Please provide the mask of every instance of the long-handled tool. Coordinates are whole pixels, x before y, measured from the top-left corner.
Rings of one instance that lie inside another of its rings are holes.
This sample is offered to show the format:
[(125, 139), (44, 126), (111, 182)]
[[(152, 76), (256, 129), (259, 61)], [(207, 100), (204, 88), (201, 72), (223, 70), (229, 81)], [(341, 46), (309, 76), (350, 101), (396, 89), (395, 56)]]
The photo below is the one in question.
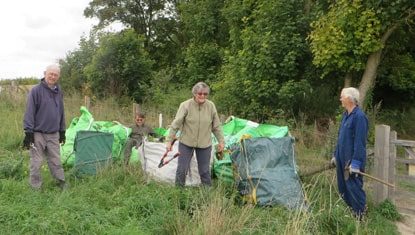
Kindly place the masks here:
[(178, 151), (177, 153), (173, 155), (170, 159), (164, 160), (165, 157), (163, 157), (158, 166), (158, 168), (160, 168), (164, 166), (165, 165), (166, 165), (171, 161), (179, 156), (180, 154)]
[[(320, 168), (309, 172), (305, 172), (305, 173), (300, 175), (300, 178), (307, 177), (330, 169), (335, 168), (335, 166), (331, 164), (327, 164)], [(354, 172), (356, 173), (371, 179), (386, 185), (391, 187), (395, 187), (396, 186), (392, 184), (380, 179), (366, 173), (362, 172)], [(346, 180), (350, 177), (349, 166), (345, 168), (344, 173), (345, 180)], [(347, 162), (346, 165), (348, 165)]]
[[(380, 183), (384, 184), (390, 187), (391, 187), (395, 188), (394, 187), (396, 186), (383, 180), (375, 177), (366, 173), (362, 172), (358, 171), (360, 172), (354, 172), (352, 173), (359, 174), (366, 177), (376, 181)], [(349, 167), (346, 167), (344, 171), (344, 176), (346, 181), (350, 176), (350, 174)]]
[[(174, 159), (180, 155), (180, 153), (178, 152), (171, 157), (171, 158), (166, 160), (165, 158), (169, 155), (167, 154), (172, 150), (167, 149), (165, 153), (163, 155), (158, 166), (158, 168), (160, 168), (167, 164)], [(177, 139), (174, 139), (171, 144), (172, 147)]]
[(321, 172), (335, 168), (335, 166), (331, 164), (326, 164), (322, 167), (317, 169), (302, 173), (300, 173), (300, 178), (311, 176)]

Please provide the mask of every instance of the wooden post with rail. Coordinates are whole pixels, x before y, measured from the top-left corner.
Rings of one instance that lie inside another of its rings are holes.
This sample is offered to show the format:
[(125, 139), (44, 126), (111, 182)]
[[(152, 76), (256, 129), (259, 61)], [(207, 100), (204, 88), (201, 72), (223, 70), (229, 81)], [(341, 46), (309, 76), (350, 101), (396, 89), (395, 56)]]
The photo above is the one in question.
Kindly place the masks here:
[[(397, 156), (396, 146), (394, 143), (397, 139), (397, 133), (396, 131), (392, 131), (390, 132), (389, 141), (390, 145), (389, 154), (389, 161), (388, 182), (394, 185), (395, 185), (395, 181), (396, 169), (395, 170), (396, 162), (396, 154)], [(395, 188), (388, 188), (388, 197), (394, 204), (395, 202)]]

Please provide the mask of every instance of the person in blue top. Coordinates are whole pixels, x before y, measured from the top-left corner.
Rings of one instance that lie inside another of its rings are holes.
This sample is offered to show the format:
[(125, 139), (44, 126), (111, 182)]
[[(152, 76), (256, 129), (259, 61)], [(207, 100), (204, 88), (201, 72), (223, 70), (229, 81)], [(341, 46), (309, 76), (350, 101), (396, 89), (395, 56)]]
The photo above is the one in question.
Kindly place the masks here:
[(58, 65), (48, 65), (44, 74), (46, 76), (41, 80), (39, 84), (33, 87), (28, 95), (26, 109), (24, 116), (23, 125), (25, 136), (23, 143), (23, 147), (30, 150), (30, 184), (33, 189), (39, 190), (42, 184), (41, 171), (42, 162), (44, 158), (46, 159), (53, 178), (55, 178), (59, 187), (65, 189), (69, 186), (65, 181), (64, 171), (60, 159), (60, 143), (65, 144), (65, 128), (66, 130), (64, 110), (63, 94), (58, 83), (60, 76), (60, 69)]
[(360, 94), (357, 88), (350, 87), (342, 89), (340, 99), (342, 106), (345, 110), (342, 116), (342, 120), (339, 129), (337, 145), (335, 151), (335, 156), (332, 160), (332, 163), (336, 165), (337, 180), (339, 193), (348, 206), (350, 207), (357, 218), (361, 219), (366, 209), (366, 195), (363, 189), (363, 177), (359, 173), (365, 171), (366, 157), (366, 143), (368, 132), (368, 120), (363, 111), (359, 108), (358, 103)]

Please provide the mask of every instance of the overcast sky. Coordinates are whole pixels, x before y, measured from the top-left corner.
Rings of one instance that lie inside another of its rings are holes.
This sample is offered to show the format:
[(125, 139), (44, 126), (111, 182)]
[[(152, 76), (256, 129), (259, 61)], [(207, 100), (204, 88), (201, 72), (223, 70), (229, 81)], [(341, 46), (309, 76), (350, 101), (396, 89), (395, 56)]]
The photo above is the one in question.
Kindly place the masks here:
[(88, 35), (90, 30), (97, 20), (83, 17), (83, 11), (91, 0), (14, 0), (10, 1), (3, 1), (0, 5), (0, 27), (1, 31), (0, 42), (0, 79), (22, 77), (42, 77), (45, 67), (50, 64), (56, 63), (59, 58), (64, 58), (67, 52), (78, 48), (78, 43), (82, 35)]

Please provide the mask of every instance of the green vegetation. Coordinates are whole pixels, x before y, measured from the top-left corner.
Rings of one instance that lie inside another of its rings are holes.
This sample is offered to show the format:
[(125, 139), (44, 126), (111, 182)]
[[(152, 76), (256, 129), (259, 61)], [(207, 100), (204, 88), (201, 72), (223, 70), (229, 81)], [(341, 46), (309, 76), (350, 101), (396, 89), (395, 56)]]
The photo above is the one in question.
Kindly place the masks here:
[[(296, 139), (296, 155), (300, 173), (315, 169), (330, 160), (336, 140), (338, 118), (342, 110), (339, 106), (339, 92), (343, 86), (359, 86), (362, 102), (370, 121), (369, 144), (374, 144), (374, 124), (385, 123), (405, 137), (415, 136), (415, 71), (415, 32), (414, 28), (415, 4), (413, 0), (380, 1), (274, 0), (227, 0), (173, 1), (91, 0), (84, 12), (86, 17), (97, 18), (99, 22), (89, 35), (80, 39), (78, 48), (69, 52), (61, 61), (61, 84), (66, 95), (65, 99), (67, 124), (78, 115), (85, 95), (91, 98), (91, 112), (96, 120), (115, 120), (125, 124), (132, 122), (131, 103), (137, 102), (146, 113), (148, 125), (158, 126), (158, 113), (164, 113), (164, 127), (169, 124), (181, 102), (191, 96), (191, 86), (198, 81), (206, 81), (212, 88), (209, 98), (214, 101), (223, 120), (229, 115), (277, 125), (288, 125), (291, 133)], [(70, 168), (65, 171), (71, 185), (69, 190), (60, 192), (52, 181), (48, 171), (44, 169), (44, 185), (42, 191), (33, 193), (28, 186), (28, 152), (19, 150), (23, 138), (22, 121), (25, 104), (23, 92), (39, 81), (34, 78), (17, 78), (18, 89), (8, 89), (10, 81), (0, 81), (0, 122), (3, 126), (0, 130), (0, 230), (5, 234), (308, 234), (397, 234), (393, 221), (399, 218), (393, 205), (387, 202), (378, 206), (372, 205), (369, 192), (368, 214), (361, 223), (355, 220), (336, 192), (334, 172), (330, 171), (303, 179), (304, 192), (308, 201), (303, 210), (291, 211), (281, 207), (260, 208), (239, 204), (233, 188), (216, 181), (212, 189), (188, 188), (184, 190), (149, 180), (138, 166), (125, 168), (117, 164), (93, 178), (74, 179)], [(116, 21), (125, 27), (119, 32), (106, 32), (103, 28)], [(413, 191), (413, 184), (399, 183), (402, 187)]]
[[(66, 91), (73, 90), (101, 99), (111, 97), (121, 100), (133, 100), (141, 104), (163, 105), (177, 107), (176, 93), (188, 94), (192, 85), (201, 80), (211, 85), (214, 99), (220, 112), (231, 114), (262, 122), (272, 122), (276, 120), (303, 119), (308, 124), (316, 122), (321, 128), (327, 128), (328, 119), (334, 119), (338, 112), (338, 98), (340, 89), (344, 86), (358, 86), (361, 92), (362, 105), (367, 111), (374, 107), (390, 113), (397, 122), (389, 124), (400, 133), (414, 130), (406, 117), (413, 114), (412, 108), (415, 101), (415, 61), (414, 34), (415, 3), (411, 0), (399, 0), (389, 4), (381, 1), (335, 1), (319, 0), (315, 1), (265, 0), (250, 1), (230, 0), (175, 1), (171, 0), (155, 1), (143, 1), (121, 0), (116, 4), (108, 0), (91, 0), (84, 13), (86, 17), (98, 19), (99, 23), (89, 36), (80, 39), (79, 48), (69, 53), (60, 62), (62, 69), (62, 83)], [(110, 33), (104, 31), (103, 27), (114, 22), (121, 22), (125, 28), (121, 31)], [(399, 97), (405, 97), (404, 103)]]
[(415, 184), (410, 180), (401, 180), (403, 181), (399, 182), (399, 187), (408, 191), (415, 192)]
[(34, 77), (32, 78), (17, 78), (12, 80), (4, 79), (5, 80), (0, 79), (0, 85), (11, 85), (12, 83), (12, 81), (14, 81), (16, 85), (33, 85), (38, 83), (39, 82), (39, 78), (34, 78)]
[[(75, 178), (72, 169), (66, 169), (65, 174), (71, 186), (67, 191), (60, 191), (51, 177), (46, 165), (42, 169), (44, 184), (41, 191), (32, 191), (28, 184), (28, 152), (19, 150), (22, 138), (21, 122), (25, 103), (23, 98), (0, 94), (0, 121), (9, 127), (0, 130), (0, 223), (1, 231), (6, 234), (26, 234), (30, 233), (41, 234), (398, 234), (392, 221), (397, 219), (393, 205), (381, 205), (377, 207), (371, 204), (369, 196), (368, 214), (362, 222), (356, 220), (340, 198), (336, 190), (334, 172), (330, 171), (303, 180), (304, 192), (308, 202), (302, 210), (289, 210), (280, 206), (264, 208), (238, 204), (238, 196), (233, 187), (215, 180), (213, 188), (188, 188), (181, 190), (173, 186), (155, 182), (146, 176), (139, 166), (131, 166), (126, 168), (121, 164), (116, 163), (106, 170), (95, 176), (81, 179)], [(303, 134), (311, 131), (312, 127), (303, 126), (302, 130), (292, 128), (292, 132), (302, 140), (297, 143), (296, 153), (300, 171), (316, 168), (328, 159), (323, 155), (326, 150), (319, 150), (318, 145), (324, 146), (324, 137), (312, 141), (308, 139), (319, 135)], [(96, 100), (91, 109), (96, 120), (116, 120), (128, 122), (130, 109), (126, 107), (119, 107), (112, 99), (102, 101)], [(66, 96), (67, 122), (78, 114), (82, 99), (76, 96)], [(160, 110), (152, 110), (149, 116), (156, 116)], [(150, 125), (155, 125), (156, 119), (149, 119)]]
[(395, 221), (401, 219), (402, 217), (397, 210), (393, 203), (389, 200), (386, 200), (380, 204), (379, 205), (376, 209), (378, 212), (386, 218), (390, 220), (394, 220)]

